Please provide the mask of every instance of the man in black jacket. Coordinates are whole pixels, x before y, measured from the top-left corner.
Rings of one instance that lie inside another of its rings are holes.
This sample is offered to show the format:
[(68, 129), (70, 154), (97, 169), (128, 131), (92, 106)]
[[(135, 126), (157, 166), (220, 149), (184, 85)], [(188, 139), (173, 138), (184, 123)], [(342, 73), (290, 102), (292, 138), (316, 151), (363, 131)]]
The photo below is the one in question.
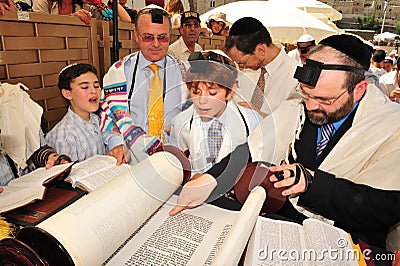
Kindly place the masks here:
[(207, 200), (216, 200), (232, 188), (240, 170), (250, 161), (269, 161), (279, 166), (269, 167), (274, 174), (270, 178), (276, 188), (284, 188), (282, 195), (288, 197), (284, 207), (277, 213), (299, 223), (309, 216), (332, 222), (367, 243), (385, 249), (385, 241), (389, 228), (400, 221), (400, 167), (398, 160), (400, 153), (400, 108), (381, 93), (379, 89), (365, 80), (364, 74), (369, 68), (370, 53), (364, 43), (356, 37), (349, 35), (335, 35), (322, 40), (318, 46), (313, 49), (305, 65), (297, 68), (295, 76), (300, 82), (300, 93), (303, 101), (295, 100), (285, 102), (261, 123), (260, 127), (249, 136), (248, 143), (242, 145), (204, 174), (186, 184), (183, 188), (178, 201), (178, 205), (169, 213), (173, 215), (186, 208), (196, 206)]

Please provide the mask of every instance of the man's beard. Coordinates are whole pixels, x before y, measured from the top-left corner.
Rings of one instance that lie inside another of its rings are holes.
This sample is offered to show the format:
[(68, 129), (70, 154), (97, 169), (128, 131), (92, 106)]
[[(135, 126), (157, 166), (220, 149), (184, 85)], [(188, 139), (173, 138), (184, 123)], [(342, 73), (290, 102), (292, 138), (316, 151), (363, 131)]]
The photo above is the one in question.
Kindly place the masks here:
[(353, 93), (349, 93), (349, 96), (348, 101), (345, 102), (340, 108), (333, 112), (328, 114), (327, 112), (321, 109), (314, 110), (310, 111), (307, 110), (308, 117), (311, 122), (319, 126), (330, 123), (336, 122), (343, 118), (348, 114), (350, 113), (354, 105), (354, 98)]

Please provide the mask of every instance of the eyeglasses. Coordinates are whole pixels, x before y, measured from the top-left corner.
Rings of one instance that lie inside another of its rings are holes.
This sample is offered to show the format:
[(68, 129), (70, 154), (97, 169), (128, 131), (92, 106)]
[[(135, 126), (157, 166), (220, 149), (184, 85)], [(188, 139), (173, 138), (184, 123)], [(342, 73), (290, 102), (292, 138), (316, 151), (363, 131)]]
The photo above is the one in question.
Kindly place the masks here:
[(245, 61), (243, 62), (238, 63), (240, 62), (237, 62), (237, 64), (239, 68), (244, 68), (246, 65), (252, 54), (247, 54), (249, 55)]
[(308, 51), (309, 53), (309, 51), (313, 45), (312, 43), (311, 45), (310, 45), (303, 47), (297, 47), (297, 48), (300, 52), (302, 54), (306, 54)]
[(192, 23), (184, 23), (183, 26), (188, 29), (191, 29), (193, 27), (197, 29), (198, 28), (200, 28), (200, 24), (198, 23), (190, 24)]
[(227, 65), (236, 69), (236, 66), (234, 62), (230, 59), (229, 58), (215, 52), (211, 51), (208, 51), (204, 52), (192, 52), (189, 57), (188, 60), (189, 61), (202, 60), (208, 60), (221, 63)]
[(301, 96), (304, 101), (312, 100), (322, 105), (330, 105), (334, 104), (337, 100), (347, 92), (348, 92), (347, 89), (344, 91), (338, 96), (334, 98), (315, 97), (305, 93), (303, 89), (300, 85), (296, 88), (296, 90)]
[(166, 43), (169, 42), (169, 35), (167, 34), (162, 34), (155, 36), (151, 34), (145, 34), (141, 35), (139, 32), (138, 35), (142, 38), (143, 42), (147, 43), (151, 43), (154, 42), (155, 38), (157, 38), (158, 42), (162, 43)]

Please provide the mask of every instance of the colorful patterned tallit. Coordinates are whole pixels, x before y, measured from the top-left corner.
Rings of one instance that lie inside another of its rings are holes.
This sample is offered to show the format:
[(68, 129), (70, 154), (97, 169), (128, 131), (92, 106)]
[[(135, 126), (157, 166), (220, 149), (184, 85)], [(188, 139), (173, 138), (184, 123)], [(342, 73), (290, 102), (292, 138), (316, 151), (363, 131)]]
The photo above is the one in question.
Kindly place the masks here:
[[(127, 147), (131, 148), (136, 141), (142, 136), (146, 140), (143, 149), (146, 153), (150, 155), (159, 147), (161, 143), (159, 139), (155, 137), (149, 138), (147, 135), (145, 138), (146, 132), (141, 127), (135, 126), (130, 116), (128, 102), (127, 84), (123, 65), (129, 57), (129, 55), (112, 65), (103, 79), (103, 88), (100, 103), (100, 128), (102, 132), (110, 132), (116, 134), (122, 135), (127, 146)], [(131, 149), (133, 153), (137, 152)]]

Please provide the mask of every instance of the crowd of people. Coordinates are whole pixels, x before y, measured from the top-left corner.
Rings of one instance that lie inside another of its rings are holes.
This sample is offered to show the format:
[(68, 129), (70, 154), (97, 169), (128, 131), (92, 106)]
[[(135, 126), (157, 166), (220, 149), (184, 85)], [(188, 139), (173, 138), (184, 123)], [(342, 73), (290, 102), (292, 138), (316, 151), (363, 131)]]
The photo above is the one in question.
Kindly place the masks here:
[[(58, 86), (69, 107), (66, 115), (44, 138), (39, 130), (36, 137), (40, 147), (29, 159), (35, 158), (36, 167), (48, 167), (69, 161), (81, 161), (98, 154), (107, 154), (117, 158), (117, 164), (135, 164), (163, 148), (163, 144), (171, 144), (186, 152), (191, 163), (193, 178), (183, 186), (172, 215), (207, 202), (226, 208), (240, 209), (241, 205), (235, 197), (233, 187), (242, 169), (250, 162), (264, 161), (275, 164), (268, 169), (273, 173), (269, 178), (276, 188), (284, 188), (282, 194), (287, 200), (278, 212), (266, 216), (300, 223), (309, 216), (333, 224), (351, 233), (353, 237), (378, 248), (394, 250), (400, 249), (400, 167), (397, 163), (400, 153), (400, 106), (395, 102), (400, 98), (399, 79), (400, 64), (396, 53), (387, 54), (382, 50), (374, 50), (358, 37), (345, 34), (329, 36), (318, 42), (309, 34), (298, 37), (295, 50), (289, 53), (273, 42), (269, 31), (259, 20), (249, 17), (242, 18), (231, 24), (223, 13), (212, 14), (206, 23), (210, 34), (227, 36), (224, 50), (204, 50), (197, 42), (202, 31), (200, 16), (196, 11), (184, 11), (181, 1), (170, 0), (165, 8), (152, 4), (128, 14), (120, 0), (120, 7), (125, 13), (118, 12), (121, 21), (133, 21), (135, 38), (140, 50), (121, 59), (113, 64), (100, 82), (97, 71), (92, 65), (80, 63), (67, 66), (59, 73)], [(34, 1), (33, 11), (77, 16), (87, 23), (95, 13), (84, 7), (96, 2), (55, 1)], [(24, 173), (26, 165), (15, 164), (7, 154), (0, 152), (0, 186), (6, 186), (9, 181)], [(11, 0), (1, 0), (0, 14), (15, 8)], [(181, 37), (170, 45), (171, 28), (179, 29)], [(109, 6), (97, 3), (102, 15)], [(253, 80), (245, 75), (248, 70), (258, 77)]]

